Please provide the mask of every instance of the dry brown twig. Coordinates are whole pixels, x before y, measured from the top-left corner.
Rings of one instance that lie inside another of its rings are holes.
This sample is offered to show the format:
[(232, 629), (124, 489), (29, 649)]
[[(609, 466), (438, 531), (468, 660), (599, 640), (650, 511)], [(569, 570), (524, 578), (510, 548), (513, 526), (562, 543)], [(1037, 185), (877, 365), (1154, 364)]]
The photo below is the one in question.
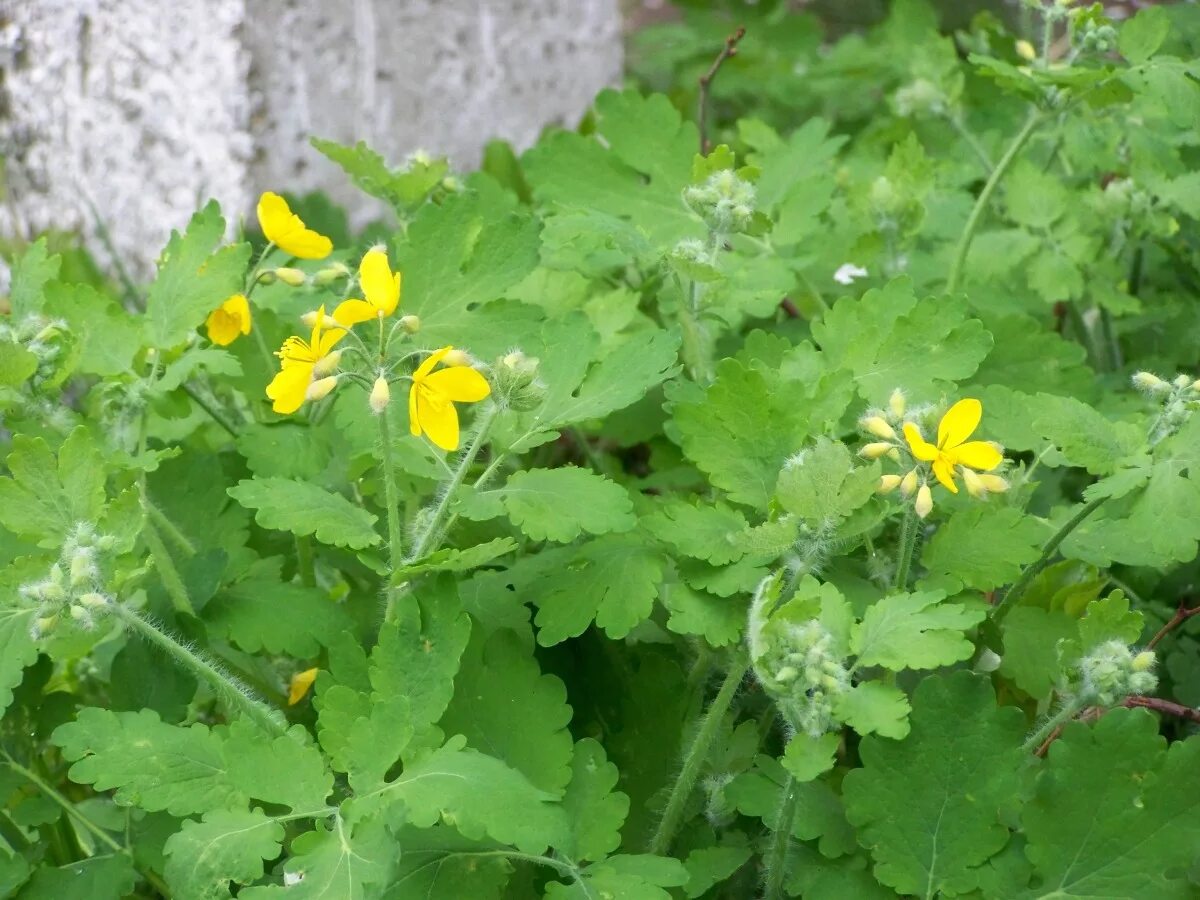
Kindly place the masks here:
[(699, 79), (698, 116), (698, 124), (700, 148), (701, 155), (705, 155), (709, 152), (710, 146), (707, 135), (707, 127), (709, 92), (711, 84), (724, 62), (731, 57), (736, 56), (738, 51), (737, 46), (745, 34), (745, 27), (739, 27), (727, 37), (721, 50), (709, 68)]

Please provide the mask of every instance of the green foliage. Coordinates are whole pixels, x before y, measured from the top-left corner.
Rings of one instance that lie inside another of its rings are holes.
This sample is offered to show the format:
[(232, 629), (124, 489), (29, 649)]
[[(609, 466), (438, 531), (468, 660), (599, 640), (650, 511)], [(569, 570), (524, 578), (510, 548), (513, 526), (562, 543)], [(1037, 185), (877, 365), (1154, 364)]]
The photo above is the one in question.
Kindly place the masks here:
[[(384, 217), (360, 231), (324, 196), (288, 196), (293, 211), (336, 246), (325, 260), (298, 259), (254, 234), (230, 242), (228, 225), (249, 211), (206, 205), (168, 241), (148, 284), (112, 280), (63, 234), (44, 235), (12, 253), (0, 338), (0, 896), (39, 898), (414, 900), (861, 898), (1185, 897), (1195, 893), (1200, 649), (1193, 635), (1200, 543), (1199, 148), (1200, 16), (1191, 4), (1150, 5), (1118, 25), (1099, 6), (1035, 1), (1007, 19), (898, 0), (879, 23), (822, 22), (811, 4), (693, 2), (632, 36), (625, 87), (601, 92), (575, 129), (551, 127), (524, 153), (494, 141), (471, 174), (420, 152), (389, 161), (364, 143), (311, 142), (355, 187), (382, 202)], [(390, 306), (379, 252), (403, 282), (396, 310), (351, 326), (315, 363), (304, 314), (359, 296)], [(236, 293), (248, 298), (251, 332), (226, 343), (214, 310)], [(712, 75), (713, 59), (738, 23), (748, 30)]]

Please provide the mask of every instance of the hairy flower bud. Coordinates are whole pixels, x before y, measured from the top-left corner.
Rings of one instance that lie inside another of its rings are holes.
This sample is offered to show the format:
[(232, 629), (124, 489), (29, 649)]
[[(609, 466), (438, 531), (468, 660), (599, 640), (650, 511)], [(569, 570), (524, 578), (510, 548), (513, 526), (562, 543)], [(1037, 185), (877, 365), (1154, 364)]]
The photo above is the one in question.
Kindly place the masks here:
[(491, 370), (497, 401), (503, 406), (521, 411), (526, 411), (537, 408), (545, 398), (546, 390), (539, 378), (539, 358), (528, 356), (518, 349), (514, 349), (497, 360)]
[(901, 389), (897, 388), (892, 391), (888, 402), (889, 410), (894, 417), (898, 419), (904, 416), (906, 409), (906, 397), (904, 393)]
[(471, 355), (465, 351), (456, 348), (451, 350), (444, 356), (442, 361), (444, 366), (448, 367), (461, 366), (469, 366), (473, 365), (474, 361)]
[(1152, 670), (1157, 660), (1153, 651), (1143, 651), (1135, 655), (1124, 642), (1114, 639), (1100, 644), (1078, 662), (1073, 673), (1069, 676), (1073, 689), (1084, 702), (1108, 706), (1115, 705), (1127, 696), (1152, 692), (1157, 685), (1157, 678)]
[(1035, 60), (1037, 56), (1037, 52), (1032, 43), (1024, 39), (1020, 39), (1015, 42), (1014, 48), (1018, 56), (1027, 61), (1031, 61)]
[(986, 492), (991, 493), (1003, 493), (1010, 489), (1010, 483), (1002, 477), (991, 473), (977, 473), (976, 477)]
[(899, 487), (902, 481), (902, 477), (895, 474), (886, 474), (881, 477), (875, 493), (883, 495), (887, 494)]
[(279, 267), (273, 270), (276, 278), (280, 281), (292, 287), (298, 287), (304, 285), (307, 281), (307, 275), (301, 270), (289, 267)]
[(384, 376), (380, 375), (375, 381), (369, 396), (369, 405), (373, 413), (377, 415), (381, 414), (387, 406), (390, 400), (390, 390), (388, 382)]
[(306, 399), (310, 401), (316, 401), (321, 399), (328, 395), (337, 385), (340, 376), (335, 375), (318, 379), (310, 384), (307, 390)]
[(342, 355), (344, 351), (340, 349), (331, 352), (317, 361), (313, 368), (314, 374), (319, 377), (323, 377), (335, 373), (338, 369)]
[(916, 499), (914, 503), (914, 509), (917, 515), (922, 519), (926, 518), (931, 511), (933, 506), (932, 494), (928, 484), (922, 484), (917, 493)]
[(411, 335), (419, 332), (421, 327), (421, 321), (419, 317), (415, 315), (404, 315), (399, 320), (399, 324), (402, 330)]
[(902, 478), (900, 484), (901, 493), (906, 497), (912, 496), (918, 487), (918, 470), (914, 468), (907, 473)]
[(889, 423), (882, 417), (877, 416), (868, 416), (860, 421), (860, 426), (871, 434), (886, 441), (896, 440), (897, 436), (895, 431)]
[(864, 445), (859, 451), (859, 455), (869, 460), (879, 459), (894, 449), (890, 443), (884, 442), (875, 442)]
[(986, 496), (987, 490), (978, 474), (973, 470), (968, 467), (964, 466), (960, 470), (967, 491), (970, 496), (978, 499)]
[(1163, 393), (1170, 390), (1170, 384), (1157, 376), (1147, 371), (1139, 371), (1132, 376), (1132, 382), (1135, 387), (1148, 393)]
[(343, 263), (339, 262), (335, 262), (321, 269), (313, 276), (313, 283), (318, 286), (325, 287), (337, 281), (350, 275), (350, 268)]

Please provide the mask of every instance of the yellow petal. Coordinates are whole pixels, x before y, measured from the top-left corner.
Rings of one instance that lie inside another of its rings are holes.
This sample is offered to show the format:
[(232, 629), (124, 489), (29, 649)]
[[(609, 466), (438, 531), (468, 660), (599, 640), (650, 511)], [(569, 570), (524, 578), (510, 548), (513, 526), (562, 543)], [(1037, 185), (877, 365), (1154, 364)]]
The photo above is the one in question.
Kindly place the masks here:
[(408, 402), (408, 408), (410, 427), (410, 433), (415, 436), (420, 436), (422, 432), (418, 414), (417, 397), (420, 389), (418, 385), (414, 382), (410, 388)]
[(421, 382), (444, 357), (454, 349), (452, 346), (445, 346), (431, 353), (420, 365), (414, 372), (412, 377), (415, 382)]
[(392, 274), (385, 251), (379, 248), (373, 248), (364, 255), (359, 268), (359, 282), (367, 301), (374, 307), (387, 315), (393, 313), (399, 301), (401, 292), (401, 277), (399, 273)]
[(992, 443), (983, 441), (972, 441), (958, 446), (951, 452), (957, 463), (982, 471), (989, 471), (997, 467), (1003, 460), (1002, 454)]
[(957, 402), (948, 410), (939, 423), (937, 447), (944, 450), (953, 449), (964, 442), (978, 426), (981, 419), (982, 405), (978, 399), (968, 398)]
[(241, 334), (249, 334), (251, 330), (251, 313), (247, 298), (242, 294), (238, 293), (231, 296), (221, 304), (221, 309), (231, 316), (237, 321)]
[(934, 475), (940, 483), (953, 493), (958, 493), (958, 489), (953, 476), (954, 472), (952, 463), (943, 456), (939, 456), (933, 463), (932, 467)]
[(346, 336), (346, 331), (339, 327), (334, 327), (326, 330), (321, 334), (319, 344), (313, 348), (318, 359), (323, 358), (328, 355), (334, 346)]
[(222, 306), (212, 311), (206, 319), (206, 329), (209, 339), (218, 346), (226, 346), (232, 343), (240, 334), (239, 322), (228, 313)]
[(918, 459), (924, 461), (931, 461), (937, 458), (938, 454), (937, 448), (925, 441), (916, 425), (912, 423), (904, 423), (903, 430), (905, 438), (913, 455)]
[(459, 445), (459, 424), (457, 412), (452, 403), (421, 389), (417, 397), (417, 418), (423, 431), (436, 446), (447, 451), (457, 450)]
[(273, 409), (276, 413), (289, 414), (298, 410), (305, 400), (312, 375), (313, 365), (297, 363), (281, 369), (266, 389), (266, 394), (273, 402)]
[(423, 381), (427, 387), (452, 401), (465, 402), (476, 402), (490, 395), (490, 386), (481, 373), (471, 367), (451, 367), (442, 369), (427, 376)]
[(260, 198), (257, 209), (259, 223), (267, 239), (290, 255), (304, 259), (322, 259), (332, 251), (332, 243), (330, 239), (308, 228), (300, 218), (292, 212), (284, 198), (272, 192), (265, 192)]
[(296, 705), (305, 697), (314, 682), (318, 672), (318, 668), (312, 668), (292, 675), (289, 687), (288, 706)]
[(348, 299), (339, 304), (333, 313), (333, 320), (343, 326), (348, 327), (375, 319), (378, 311), (369, 303), (360, 299)]

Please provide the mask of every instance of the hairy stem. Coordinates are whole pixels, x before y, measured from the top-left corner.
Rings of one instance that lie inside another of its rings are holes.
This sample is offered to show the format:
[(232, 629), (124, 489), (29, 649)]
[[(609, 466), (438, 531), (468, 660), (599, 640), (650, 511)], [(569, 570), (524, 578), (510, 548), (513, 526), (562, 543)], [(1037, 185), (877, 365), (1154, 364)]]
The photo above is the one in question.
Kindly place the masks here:
[(1085, 520), (1109, 498), (1100, 497), (1086, 504), (1069, 520), (1061, 528), (1046, 544), (1040, 557), (1023, 571), (1021, 575), (1004, 596), (992, 609), (990, 615), (996, 622), (1000, 622), (1016, 604), (1025, 593), (1036, 576), (1049, 565), (1062, 542)]
[(893, 588), (902, 592), (907, 590), (912, 559), (919, 530), (919, 521), (913, 505), (909, 504), (906, 510), (901, 529), (900, 544), (896, 570)]
[(1075, 716), (1085, 705), (1082, 701), (1073, 700), (1051, 717), (1039, 728), (1028, 737), (1022, 746), (1022, 751), (1027, 752), (1038, 749), (1046, 739), (1064, 724)]
[(649, 846), (648, 852), (655, 855), (666, 855), (681, 824), (686, 803), (691, 794), (724, 718), (749, 667), (743, 658), (739, 657), (732, 660), (718, 693), (706, 711), (684, 758), (683, 765), (672, 787), (663, 816)]
[(166, 537), (176, 544), (183, 553), (190, 557), (196, 553), (196, 547), (188, 537), (163, 513), (161, 509), (150, 500), (144, 489), (141, 493), (141, 504), (157, 529)]
[(109, 604), (110, 611), (133, 631), (164, 652), (182, 667), (210, 686), (219, 697), (230, 707), (238, 710), (246, 715), (267, 732), (276, 736), (284, 734), (285, 727), (280, 715), (252, 696), (248, 687), (220, 670), (205, 658), (160, 629), (137, 612), (119, 603)]
[(789, 775), (784, 784), (779, 810), (766, 860), (766, 880), (763, 900), (782, 900), (786, 895), (783, 888), (783, 883), (786, 872), (787, 852), (790, 846), (792, 825), (794, 820), (798, 798), (795, 779)]
[[(388, 408), (385, 406), (378, 416), (381, 451), (381, 472), (384, 484), (386, 513), (388, 533), (389, 566), (391, 576), (403, 566), (403, 534), (401, 524), (398, 491), (396, 485)], [(396, 588), (389, 577), (385, 621), (391, 621), (395, 616)]]
[(996, 188), (1035, 129), (1043, 120), (1043, 115), (1038, 109), (1032, 109), (1025, 123), (994, 168), (980, 193), (970, 214), (959, 241), (947, 281), (946, 293), (954, 293), (959, 286), (963, 268), (974, 234)]
[(315, 574), (314, 556), (311, 538), (307, 535), (296, 535), (295, 542), (297, 557), (297, 567), (302, 583), (305, 587), (314, 587), (316, 583)]
[(232, 437), (236, 439), (239, 433), (198, 390), (186, 382), (181, 385), (182, 390), (218, 425)]
[(193, 614), (194, 610), (182, 579), (162, 539), (153, 523), (147, 520), (143, 525), (141, 535), (146, 544), (165, 590), (177, 612)]

